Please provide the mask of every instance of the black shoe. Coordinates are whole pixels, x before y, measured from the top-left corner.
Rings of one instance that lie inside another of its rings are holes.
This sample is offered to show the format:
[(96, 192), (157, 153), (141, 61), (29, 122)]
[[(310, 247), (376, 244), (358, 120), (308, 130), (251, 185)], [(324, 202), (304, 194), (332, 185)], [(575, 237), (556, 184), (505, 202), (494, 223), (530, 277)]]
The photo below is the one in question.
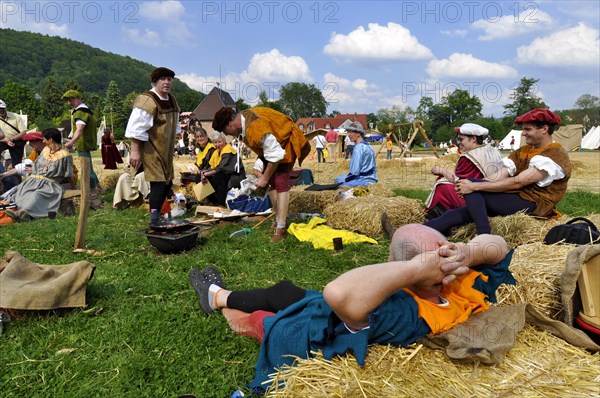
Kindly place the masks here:
[(208, 296), (209, 288), (212, 283), (206, 277), (198, 268), (192, 268), (189, 273), (189, 278), (192, 285), (199, 299), (200, 305), (202, 309), (206, 315), (210, 315), (214, 310), (210, 306)]
[(223, 282), (219, 272), (215, 267), (210, 266), (201, 271), (203, 272), (202, 273), (206, 279), (210, 282), (209, 285), (210, 287), (210, 284), (214, 284), (220, 287), (225, 289), (226, 288), (224, 283)]
[(440, 216), (446, 212), (447, 210), (440, 204), (438, 202), (435, 206), (425, 213), (425, 217), (427, 221), (431, 220)]

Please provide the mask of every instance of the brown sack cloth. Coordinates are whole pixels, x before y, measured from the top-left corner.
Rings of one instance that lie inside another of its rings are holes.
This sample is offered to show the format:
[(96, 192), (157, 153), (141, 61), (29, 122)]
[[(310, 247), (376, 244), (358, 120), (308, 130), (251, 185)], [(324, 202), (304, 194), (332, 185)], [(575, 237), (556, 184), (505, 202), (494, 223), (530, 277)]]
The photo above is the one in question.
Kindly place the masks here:
[(457, 360), (480, 362), (486, 364), (496, 364), (501, 363), (506, 353), (514, 346), (517, 335), (525, 325), (525, 321), (541, 329), (549, 332), (573, 345), (594, 351), (600, 351), (600, 346), (596, 345), (583, 331), (574, 328), (540, 313), (532, 305), (525, 303), (520, 303), (502, 307), (492, 306), (489, 310), (472, 316), (467, 322), (458, 325), (446, 332), (433, 336), (427, 336), (419, 339), (419, 343), (433, 349), (444, 349), (448, 357)]
[(5, 308), (23, 310), (47, 310), (60, 308), (81, 307), (86, 307), (86, 287), (94, 272), (95, 265), (84, 261), (59, 266), (38, 264), (30, 261), (17, 252), (6, 252), (4, 259), (0, 259), (0, 308)]
[(581, 245), (569, 252), (566, 261), (566, 265), (561, 277), (561, 300), (564, 307), (565, 316), (563, 321), (572, 327), (575, 318), (582, 309), (581, 299), (577, 285), (577, 281), (581, 273), (581, 269), (582, 265), (597, 255), (600, 255), (600, 245), (596, 244), (594, 245)]
[(521, 331), (526, 322), (561, 338), (569, 343), (595, 352), (600, 351), (600, 347), (596, 344), (582, 331), (572, 327), (574, 317), (581, 308), (581, 302), (577, 288), (577, 281), (583, 263), (600, 253), (600, 245), (584, 245), (577, 247), (570, 252), (567, 258), (565, 268), (561, 276), (562, 303), (565, 309), (565, 323), (552, 319), (538, 311), (530, 303), (520, 303), (507, 306), (491, 306), (489, 310), (472, 316), (469, 320), (439, 335), (422, 337), (418, 342), (430, 348), (437, 349), (444, 349), (450, 358), (458, 360), (480, 362), (486, 364), (494, 364), (501, 363), (505, 354), (512, 348), (515, 343), (517, 333)]

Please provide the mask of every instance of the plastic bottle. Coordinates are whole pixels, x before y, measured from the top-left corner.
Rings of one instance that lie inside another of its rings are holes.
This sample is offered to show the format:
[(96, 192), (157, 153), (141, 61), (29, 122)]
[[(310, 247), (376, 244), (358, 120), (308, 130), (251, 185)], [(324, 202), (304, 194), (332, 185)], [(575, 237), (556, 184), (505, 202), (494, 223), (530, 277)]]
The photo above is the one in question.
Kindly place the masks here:
[(244, 393), (240, 390), (236, 390), (231, 396), (230, 398), (240, 398), (244, 397)]

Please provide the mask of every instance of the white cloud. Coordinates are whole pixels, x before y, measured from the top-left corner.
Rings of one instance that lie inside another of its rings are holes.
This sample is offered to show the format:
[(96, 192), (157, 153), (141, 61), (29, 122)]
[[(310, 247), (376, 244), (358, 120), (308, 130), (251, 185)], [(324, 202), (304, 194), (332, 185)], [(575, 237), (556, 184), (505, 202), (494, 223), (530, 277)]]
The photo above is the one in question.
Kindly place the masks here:
[(600, 51), (599, 30), (589, 27), (581, 22), (578, 26), (553, 33), (551, 35), (533, 40), (529, 45), (522, 46), (517, 49), (517, 54), (520, 63), (530, 63), (545, 66), (597, 66), (600, 61)]
[(468, 33), (468, 30), (464, 29), (458, 29), (454, 30), (442, 30), (439, 32), (446, 36), (453, 37), (465, 38)]
[(206, 94), (219, 84), (222, 89), (230, 93), (234, 99), (238, 99), (237, 91), (239, 91), (240, 81), (239, 75), (231, 72), (222, 77), (214, 76), (200, 76), (195, 73), (192, 73), (177, 75), (178, 78), (192, 88)]
[(46, 22), (37, 22), (39, 15), (25, 15), (20, 7), (24, 7), (23, 2), (19, 8), (19, 5), (15, 2), (4, 2), (0, 1), (0, 28), (5, 29), (7, 28), (19, 31), (24, 31), (62, 37), (69, 38), (69, 32), (67, 24), (59, 24), (58, 21)]
[(138, 3), (140, 15), (148, 19), (155, 20), (167, 21), (170, 23), (177, 23), (180, 18), (185, 14), (185, 9), (180, 1), (167, 0), (169, 1), (151, 1)]
[(518, 74), (515, 69), (509, 66), (485, 61), (475, 58), (471, 54), (453, 53), (448, 59), (436, 60), (430, 61), (426, 70), (429, 76), (436, 78), (444, 77), (461, 78), (505, 78), (514, 77)]
[(293, 81), (302, 81), (306, 82), (311, 80), (309, 68), (307, 64), (302, 57), (296, 56), (287, 56), (281, 53), (276, 48), (269, 52), (260, 54), (254, 54), (246, 71), (241, 73), (241, 78), (246, 81), (280, 82), (285, 83)]
[(329, 42), (323, 49), (324, 53), (344, 61), (373, 59), (376, 60), (417, 60), (428, 59), (433, 57), (431, 50), (419, 43), (416, 37), (411, 34), (409, 30), (398, 24), (390, 22), (386, 26), (382, 26), (376, 23), (370, 23), (366, 31), (362, 25), (347, 35), (333, 33)]
[(276, 48), (269, 52), (260, 54), (255, 54), (250, 61), (247, 69), (239, 73), (229, 72), (222, 78), (214, 76), (201, 76), (193, 73), (178, 75), (178, 78), (196, 90), (207, 93), (220, 82), (220, 88), (228, 92), (236, 100), (242, 97), (248, 104), (256, 104), (260, 91), (265, 91), (270, 99), (278, 97), (279, 88), (283, 85), (292, 81), (302, 81), (312, 83), (308, 66), (302, 58), (297, 56), (286, 56), (280, 53)]
[(374, 110), (387, 106), (387, 96), (382, 93), (382, 89), (376, 85), (370, 83), (365, 79), (360, 78), (352, 80), (338, 76), (332, 73), (326, 73), (323, 77), (323, 81), (321, 85), (321, 90), (325, 99), (329, 104), (329, 110), (337, 110), (343, 113), (363, 113), (369, 109)]
[(478, 37), (478, 40), (484, 40), (505, 39), (546, 30), (550, 28), (554, 25), (554, 20), (550, 15), (536, 8), (532, 8), (522, 12), (516, 16), (514, 15), (507, 15), (496, 19), (478, 20), (473, 23), (473, 28), (484, 30), (485, 34)]
[(160, 47), (162, 44), (160, 37), (158, 33), (147, 28), (142, 31), (138, 29), (132, 29), (122, 28), (123, 33), (126, 41), (131, 41), (137, 44), (154, 47)]
[[(159, 1), (139, 2), (139, 15), (150, 21), (161, 23), (152, 25), (152, 30), (146, 28), (145, 32), (156, 32), (160, 37), (159, 41), (163, 44), (169, 44), (190, 47), (190, 42), (184, 42), (193, 36), (186, 21), (182, 20), (185, 16), (185, 9), (183, 5), (180, 1), (170, 0), (165, 1)], [(145, 39), (153, 38), (151, 34), (144, 34), (137, 36), (135, 34), (135, 29), (131, 29), (129, 35), (132, 35), (139, 44), (154, 46), (159, 46), (159, 44), (150, 42)]]

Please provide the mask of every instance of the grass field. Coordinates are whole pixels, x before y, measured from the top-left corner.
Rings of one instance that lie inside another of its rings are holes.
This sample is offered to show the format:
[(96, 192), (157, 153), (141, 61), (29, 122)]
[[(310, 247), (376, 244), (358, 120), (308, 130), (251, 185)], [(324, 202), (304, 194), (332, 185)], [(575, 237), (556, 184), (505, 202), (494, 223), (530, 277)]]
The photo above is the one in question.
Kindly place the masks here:
[[(233, 391), (243, 388), (252, 378), (258, 344), (252, 340), (234, 335), (220, 315), (206, 317), (201, 313), (197, 298), (188, 281), (187, 273), (193, 267), (216, 266), (223, 271), (224, 281), (233, 289), (261, 287), (285, 278), (307, 288), (320, 289), (339, 273), (357, 266), (383, 261), (387, 258), (387, 242), (383, 239), (379, 245), (348, 245), (340, 252), (314, 250), (310, 244), (298, 242), (293, 236), (276, 245), (269, 244), (268, 224), (241, 238), (230, 239), (229, 234), (245, 226), (233, 223), (216, 227), (205, 233), (199, 245), (189, 252), (176, 255), (161, 255), (149, 245), (145, 237), (134, 232), (146, 226), (147, 216), (142, 209), (112, 210), (109, 203), (103, 210), (89, 212), (87, 248), (105, 252), (98, 256), (72, 253), (77, 217), (58, 217), (54, 220), (45, 219), (0, 228), (0, 252), (15, 250), (36, 263), (59, 265), (86, 259), (97, 266), (88, 288), (86, 309), (26, 313), (18, 313), (0, 338), (0, 397), (173, 397), (190, 392), (200, 397), (229, 397)], [(580, 189), (569, 191), (558, 208), (565, 213), (578, 216), (598, 212), (600, 195), (593, 187), (590, 191)], [(428, 194), (425, 183), (409, 188), (390, 182), (390, 187), (397, 194), (423, 200)], [(110, 203), (112, 197), (109, 192), (104, 198)], [(337, 172), (339, 167), (332, 165), (328, 167)], [(397, 174), (390, 172), (392, 182)]]

